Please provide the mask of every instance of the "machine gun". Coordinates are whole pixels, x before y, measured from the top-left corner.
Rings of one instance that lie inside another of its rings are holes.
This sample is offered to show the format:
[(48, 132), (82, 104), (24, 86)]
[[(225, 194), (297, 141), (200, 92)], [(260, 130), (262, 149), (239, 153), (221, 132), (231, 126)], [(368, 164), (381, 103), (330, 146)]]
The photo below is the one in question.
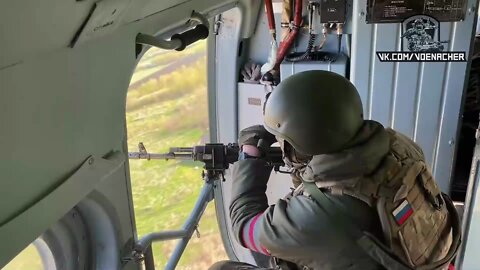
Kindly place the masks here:
[[(152, 251), (152, 242), (180, 239), (169, 259), (165, 269), (170, 270), (175, 269), (178, 262), (195, 230), (199, 238), (198, 223), (209, 202), (213, 200), (215, 189), (221, 185), (216, 184), (219, 179), (225, 180), (224, 175), (225, 170), (229, 168), (229, 165), (238, 161), (239, 152), (239, 148), (238, 144), (229, 143), (231, 144), (212, 143), (191, 147), (171, 147), (169, 152), (160, 154), (154, 153), (148, 153), (143, 143), (139, 143), (139, 152), (129, 152), (129, 159), (166, 160), (177, 159), (199, 161), (205, 163), (202, 175), (205, 183), (201, 191), (194, 207), (190, 215), (180, 230), (170, 231), (153, 232), (146, 235), (136, 241), (134, 251), (128, 259), (144, 261), (145, 270), (155, 270)], [(263, 159), (267, 161), (267, 166), (272, 166), (277, 172), (284, 164), (282, 157), (282, 150), (278, 147), (270, 147), (265, 153)]]
[[(238, 161), (239, 149), (238, 144), (231, 143), (227, 144), (216, 143), (212, 143), (190, 147), (172, 147), (168, 153), (157, 154), (155, 153), (148, 153), (143, 143), (139, 143), (139, 152), (129, 152), (129, 159), (145, 159), (149, 160), (154, 159), (167, 160), (174, 159), (200, 161), (204, 163), (204, 170), (210, 178), (217, 176), (221, 176), (223, 181), (224, 179), (223, 175), (225, 170), (229, 168), (229, 165)], [(265, 153), (264, 159), (267, 161), (267, 166), (272, 166), (277, 172), (281, 166), (284, 166), (281, 149), (278, 147), (270, 147)]]

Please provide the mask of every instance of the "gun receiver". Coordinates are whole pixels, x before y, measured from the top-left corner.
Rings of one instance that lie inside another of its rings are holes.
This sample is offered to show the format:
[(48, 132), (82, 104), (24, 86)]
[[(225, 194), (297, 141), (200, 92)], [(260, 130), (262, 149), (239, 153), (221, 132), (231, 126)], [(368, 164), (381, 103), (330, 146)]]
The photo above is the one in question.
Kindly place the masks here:
[[(143, 143), (139, 143), (139, 152), (129, 152), (129, 159), (161, 159), (166, 160), (175, 159), (199, 161), (205, 164), (204, 169), (211, 174), (223, 173), (230, 165), (238, 161), (239, 152), (239, 148), (238, 144), (231, 143), (226, 145), (219, 143), (213, 143), (189, 147), (172, 147), (168, 153), (159, 154), (153, 153), (148, 153)], [(277, 171), (279, 167), (284, 166), (281, 149), (278, 147), (271, 147), (266, 151), (264, 159), (267, 161), (268, 165), (274, 167)]]

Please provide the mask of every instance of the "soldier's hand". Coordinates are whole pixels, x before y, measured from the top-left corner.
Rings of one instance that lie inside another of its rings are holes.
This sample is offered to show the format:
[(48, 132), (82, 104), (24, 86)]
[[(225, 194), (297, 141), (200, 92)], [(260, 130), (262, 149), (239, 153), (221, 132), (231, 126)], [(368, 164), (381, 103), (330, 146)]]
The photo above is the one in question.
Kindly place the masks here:
[(263, 125), (255, 125), (241, 130), (239, 134), (239, 138), (238, 142), (239, 146), (248, 145), (254, 146), (258, 147), (261, 151), (264, 151), (277, 141), (274, 135), (270, 133), (265, 129)]

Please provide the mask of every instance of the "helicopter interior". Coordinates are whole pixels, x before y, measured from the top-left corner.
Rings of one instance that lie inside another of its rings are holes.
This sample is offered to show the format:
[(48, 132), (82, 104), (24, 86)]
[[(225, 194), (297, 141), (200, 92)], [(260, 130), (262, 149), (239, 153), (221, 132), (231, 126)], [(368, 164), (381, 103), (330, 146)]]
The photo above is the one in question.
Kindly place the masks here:
[[(475, 255), (480, 245), (480, 223), (478, 179), (480, 90), (477, 36), (478, 1), (474, 0), (416, 1), (334, 0), (277, 0), (271, 1), (241, 0), (97, 0), (41, 1), (28, 0), (0, 2), (0, 148), (4, 153), (0, 167), (0, 269), (35, 240), (44, 269), (155, 269), (151, 243), (179, 239), (164, 269), (175, 269), (207, 205), (214, 204), (223, 246), (230, 259), (265, 266), (268, 258), (244, 248), (234, 239), (228, 211), (231, 185), (227, 159), (220, 166), (204, 154), (239, 150), (227, 143), (236, 143), (240, 129), (262, 122), (262, 109), (267, 93), (274, 90), (279, 81), (295, 73), (308, 70), (329, 70), (346, 77), (356, 86), (362, 99), (366, 118), (376, 120), (407, 135), (421, 146), (435, 178), (441, 189), (455, 200), (463, 217), (463, 242), (455, 264), (458, 269), (478, 269), (479, 260)], [(205, 147), (177, 148), (166, 154), (151, 153), (141, 148), (133, 152), (127, 146), (126, 104), (127, 92), (134, 71), (142, 56), (152, 47), (181, 51), (201, 39), (206, 39), (209, 142)], [(138, 234), (133, 203), (129, 160), (173, 159), (182, 158), (199, 160), (205, 164), (204, 175), (187, 181), (203, 181), (204, 185), (196, 203), (182, 228)], [(289, 174), (273, 172), (267, 188), (268, 202), (272, 205), (291, 190)], [(458, 53), (447, 60), (384, 59), (385, 55), (400, 57), (396, 52), (447, 52)]]

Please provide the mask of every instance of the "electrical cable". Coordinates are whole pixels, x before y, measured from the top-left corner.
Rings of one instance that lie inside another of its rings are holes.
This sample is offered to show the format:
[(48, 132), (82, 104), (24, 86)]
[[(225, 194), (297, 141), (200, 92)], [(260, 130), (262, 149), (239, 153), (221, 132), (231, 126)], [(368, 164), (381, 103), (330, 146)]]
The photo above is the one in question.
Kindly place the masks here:
[(317, 51), (322, 49), (327, 39), (327, 37), (326, 33), (323, 33), (323, 37), (322, 40), (319, 45), (314, 47), (314, 51)]
[(309, 34), (309, 38), (306, 50), (303, 53), (301, 52), (290, 53), (285, 57), (286, 61), (293, 62), (306, 61), (311, 60), (311, 55), (314, 48), (315, 41), (317, 36), (314, 32), (313, 28), (314, 26), (314, 15), (316, 8), (316, 4), (312, 2), (310, 2), (308, 6), (309, 14), (309, 24), (308, 28)]
[(343, 24), (341, 23), (337, 23), (337, 32), (338, 48), (338, 54), (340, 54), (341, 50), (342, 41), (343, 29)]
[[(337, 35), (338, 43), (338, 48), (337, 53), (333, 53), (324, 51), (319, 51), (315, 50), (314, 44), (316, 36), (311, 34), (306, 51), (302, 53), (291, 53), (284, 59), (290, 62), (312, 61), (329, 62), (335, 62), (338, 58), (341, 53), (341, 46), (342, 40), (341, 27)], [(321, 43), (317, 48), (320, 49), (324, 46), (327, 37), (327, 33), (326, 29), (327, 25), (324, 25), (323, 33), (324, 37)]]
[(312, 52), (316, 38), (316, 35), (314, 34), (310, 34), (309, 37), (309, 39), (306, 51), (304, 52), (291, 53), (285, 57), (285, 60), (292, 62), (307, 61), (311, 60), (313, 51)]

